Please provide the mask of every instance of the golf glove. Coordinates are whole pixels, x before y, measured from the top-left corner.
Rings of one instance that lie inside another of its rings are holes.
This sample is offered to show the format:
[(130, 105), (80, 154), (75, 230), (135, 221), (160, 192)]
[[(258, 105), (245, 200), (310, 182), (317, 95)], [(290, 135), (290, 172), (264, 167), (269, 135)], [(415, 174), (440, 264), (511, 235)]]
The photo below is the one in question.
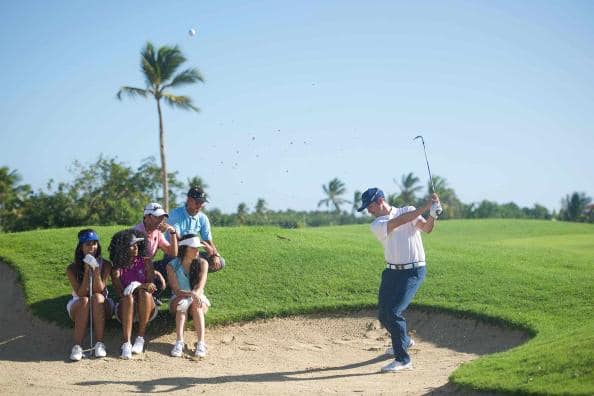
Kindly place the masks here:
[(136, 281), (132, 281), (124, 290), (123, 293), (125, 296), (130, 295), (134, 292), (135, 289), (141, 285), (141, 283)]
[(442, 214), (443, 210), (441, 206), (440, 202), (433, 202), (430, 211), (430, 216), (434, 218), (434, 219), (438, 219), (438, 217)]
[(87, 264), (90, 268), (94, 270), (98, 268), (99, 266), (99, 265), (96, 259), (93, 255), (89, 254), (88, 254), (83, 258), (83, 262)]

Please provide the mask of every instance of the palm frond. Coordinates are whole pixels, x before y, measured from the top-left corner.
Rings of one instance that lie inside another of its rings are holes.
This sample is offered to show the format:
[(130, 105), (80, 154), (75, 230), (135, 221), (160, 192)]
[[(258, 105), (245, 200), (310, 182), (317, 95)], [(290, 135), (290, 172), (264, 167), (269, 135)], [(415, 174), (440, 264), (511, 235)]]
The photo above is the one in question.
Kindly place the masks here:
[(164, 89), (171, 87), (175, 87), (198, 82), (204, 82), (204, 80), (198, 69), (192, 68), (183, 71), (175, 76), (171, 82), (171, 83), (164, 85), (163, 88)]
[(168, 104), (173, 107), (177, 107), (186, 110), (193, 110), (199, 112), (200, 110), (192, 104), (191, 98), (184, 96), (177, 96), (166, 92), (162, 92), (161, 95)]
[(163, 46), (159, 48), (157, 55), (156, 63), (158, 67), (161, 83), (164, 83), (170, 79), (174, 74), (181, 64), (187, 60), (180, 51), (178, 46), (171, 47), (167, 46)]
[(161, 78), (155, 54), (154, 46), (148, 41), (146, 45), (141, 52), (141, 69), (148, 85), (150, 86), (161, 85)]
[(319, 201), (317, 207), (319, 207), (323, 205), (329, 206), (330, 200), (331, 199), (323, 199)]
[(159, 75), (159, 72), (155, 65), (151, 61), (151, 60), (143, 57), (141, 60), (141, 70), (145, 79), (147, 86), (151, 86), (158, 87), (161, 83), (161, 79)]
[(120, 100), (121, 100), (123, 95), (134, 98), (138, 96), (145, 97), (147, 97), (149, 93), (153, 93), (151, 91), (143, 89), (132, 87), (124, 86), (120, 88), (121, 89), (117, 92), (116, 97)]

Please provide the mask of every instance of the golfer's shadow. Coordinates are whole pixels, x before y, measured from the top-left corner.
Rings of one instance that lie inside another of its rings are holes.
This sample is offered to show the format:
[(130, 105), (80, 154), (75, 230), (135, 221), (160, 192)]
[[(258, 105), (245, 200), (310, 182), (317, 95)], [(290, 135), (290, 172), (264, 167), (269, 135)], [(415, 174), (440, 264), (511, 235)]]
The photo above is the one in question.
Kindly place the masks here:
[[(137, 388), (134, 392), (141, 393), (156, 393), (177, 391), (187, 389), (199, 385), (206, 385), (232, 383), (237, 382), (255, 383), (270, 382), (290, 382), (322, 380), (374, 375), (378, 374), (377, 371), (365, 373), (339, 373), (328, 375), (323, 375), (323, 373), (334, 371), (342, 371), (375, 364), (391, 358), (384, 356), (380, 356), (364, 361), (341, 366), (310, 369), (292, 371), (238, 375), (233, 375), (209, 377), (175, 377), (163, 378), (145, 381), (140, 380), (118, 381), (87, 381), (75, 383), (75, 385), (82, 386), (109, 385), (109, 384), (122, 385), (127, 385)], [(308, 377), (294, 377), (303, 374), (308, 374)], [(168, 387), (165, 389), (157, 390), (160, 387)], [(320, 374), (315, 377), (310, 374)]]

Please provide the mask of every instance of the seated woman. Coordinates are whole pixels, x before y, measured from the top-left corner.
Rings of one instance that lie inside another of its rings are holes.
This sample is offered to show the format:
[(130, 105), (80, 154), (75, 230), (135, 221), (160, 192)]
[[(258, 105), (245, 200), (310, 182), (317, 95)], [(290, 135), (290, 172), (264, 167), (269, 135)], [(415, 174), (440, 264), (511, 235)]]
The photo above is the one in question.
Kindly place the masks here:
[(197, 340), (195, 356), (203, 359), (206, 355), (206, 345), (204, 341), (205, 333), (205, 315), (208, 310), (210, 303), (204, 292), (208, 271), (208, 262), (199, 256), (198, 248), (203, 246), (196, 235), (188, 234), (181, 238), (178, 244), (178, 256), (167, 264), (167, 271), (168, 281), (173, 294), (170, 300), (170, 312), (176, 316), (176, 332), (177, 340), (171, 352), (171, 356), (178, 357), (182, 356), (184, 347), (184, 327), (188, 310), (190, 311), (197, 335)]
[[(153, 266), (150, 258), (143, 258), (146, 245), (144, 233), (130, 228), (116, 233), (112, 238), (109, 248), (110, 256), (113, 266), (111, 273), (112, 283), (119, 298), (116, 308), (116, 318), (122, 323), (123, 337), (123, 344), (121, 348), (121, 359), (131, 359), (132, 353), (137, 354), (142, 353), (145, 341), (144, 337), (148, 323), (156, 317), (157, 311), (152, 295), (155, 291)], [(132, 329), (134, 321), (138, 321), (138, 333), (133, 346), (131, 343)]]
[[(96, 357), (106, 357), (106, 348), (103, 342), (105, 324), (105, 320), (113, 316), (114, 308), (114, 302), (108, 297), (107, 280), (112, 268), (111, 263), (101, 257), (101, 247), (97, 233), (91, 229), (84, 229), (78, 232), (78, 241), (74, 255), (74, 261), (67, 268), (67, 275), (72, 287), (72, 297), (68, 303), (66, 308), (70, 317), (74, 322), (74, 344), (69, 358), (73, 361), (80, 361), (83, 355), (82, 344), (89, 320), (90, 309), (92, 304), (92, 321), (94, 334), (97, 341), (93, 348)], [(92, 278), (92, 293), (88, 291)], [(92, 294), (91, 300), (89, 301), (90, 294)]]

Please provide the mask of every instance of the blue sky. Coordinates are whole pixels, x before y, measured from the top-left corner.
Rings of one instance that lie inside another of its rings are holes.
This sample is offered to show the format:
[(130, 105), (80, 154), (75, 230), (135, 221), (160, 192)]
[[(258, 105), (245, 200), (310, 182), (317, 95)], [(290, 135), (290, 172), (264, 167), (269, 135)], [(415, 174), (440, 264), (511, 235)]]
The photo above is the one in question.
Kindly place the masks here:
[[(0, 33), (2, 97), (0, 103), (2, 153), (0, 164), (16, 170), (35, 188), (45, 188), (47, 180), (71, 181), (70, 166), (75, 159), (90, 164), (102, 153), (136, 167), (148, 156), (158, 157), (158, 126), (154, 100), (115, 100), (115, 94), (121, 85), (144, 86), (139, 67), (140, 50), (147, 40), (157, 45), (178, 44), (188, 59), (187, 66), (198, 66), (207, 82), (179, 92), (190, 95), (201, 109), (199, 114), (164, 108), (168, 168), (178, 172), (182, 180), (199, 174), (210, 187), (211, 205), (229, 213), (242, 201), (252, 208), (258, 198), (265, 198), (271, 209), (314, 209), (323, 195), (322, 186), (336, 176), (345, 182), (350, 200), (354, 191), (377, 185), (389, 193), (399, 191), (393, 179), (412, 171), (425, 183), (428, 179), (421, 145), (411, 139), (418, 134), (424, 135), (433, 174), (445, 177), (464, 203), (486, 199), (528, 206), (538, 203), (558, 211), (562, 197), (577, 190), (594, 196), (592, 156), (594, 137), (594, 3), (586, 1), (449, 1), (445, 2), (347, 1), (299, 2), (278, 1), (228, 2), (176, 1), (75, 2), (57, 1), (0, 2)], [(191, 39), (186, 32), (193, 26), (199, 33)]]

